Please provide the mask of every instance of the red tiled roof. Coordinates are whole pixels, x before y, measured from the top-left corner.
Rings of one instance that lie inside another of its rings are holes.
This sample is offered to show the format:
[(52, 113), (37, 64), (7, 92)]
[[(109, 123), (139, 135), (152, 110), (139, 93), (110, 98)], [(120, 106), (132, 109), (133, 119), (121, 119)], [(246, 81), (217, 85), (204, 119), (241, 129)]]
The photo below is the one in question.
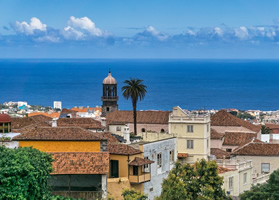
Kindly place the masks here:
[(47, 122), (48, 123), (52, 121), (52, 118), (48, 116), (44, 115), (35, 115), (33, 116), (28, 116), (31, 118), (35, 120), (35, 122)]
[(61, 112), (61, 113), (68, 114), (72, 114), (70, 113), (75, 114), (77, 113), (77, 111), (69, 109), (63, 108)]
[(178, 158), (187, 158), (188, 157), (188, 153), (178, 153)]
[(233, 155), (242, 155), (259, 156), (279, 156), (279, 144), (264, 143), (258, 142), (251, 142), (247, 144), (246, 144), (239, 148), (235, 150), (232, 154)]
[(259, 125), (254, 125), (247, 121), (241, 119), (231, 114), (224, 110), (221, 110), (215, 114), (211, 117), (211, 126), (242, 126), (246, 128), (255, 132), (259, 132), (261, 130), (261, 126)]
[(136, 157), (134, 160), (129, 163), (129, 165), (134, 166), (141, 166), (154, 163), (154, 161), (148, 159), (144, 159), (142, 158)]
[(106, 128), (102, 126), (100, 122), (91, 118), (61, 118), (57, 120), (57, 125), (60, 126), (76, 126), (81, 127), (87, 129), (102, 129)]
[(226, 173), (227, 172), (232, 171), (234, 170), (230, 169), (224, 167), (218, 166), (218, 170), (217, 168), (218, 172), (218, 174)]
[(52, 163), (54, 171), (52, 174), (107, 174), (109, 171), (109, 153), (107, 152), (61, 152), (57, 153), (51, 153), (55, 161)]
[(224, 136), (224, 134), (217, 132), (215, 129), (211, 128), (210, 131), (210, 139), (222, 139)]
[(224, 140), (223, 145), (240, 146), (238, 145), (245, 144), (251, 141), (252, 138), (256, 138), (258, 136), (254, 133), (238, 132), (226, 132), (224, 138)]
[(0, 114), (0, 123), (6, 123), (11, 122), (11, 119), (9, 115), (5, 114)]
[(100, 138), (100, 136), (98, 135), (94, 135), (94, 133), (90, 131), (83, 129), (79, 127), (33, 127), (29, 129), (24, 131), (19, 135), (14, 137), (13, 140), (18, 141), (24, 140), (29, 141), (94, 141), (105, 140), (104, 138)]
[(12, 131), (15, 132), (22, 132), (24, 128), (25, 129), (32, 126), (49, 126), (51, 125), (47, 122), (38, 121), (38, 118), (37, 121), (32, 117), (26, 117), (24, 118), (12, 118), (11, 125)]
[(128, 145), (124, 144), (110, 144), (109, 142), (108, 147), (108, 151), (110, 154), (123, 155), (133, 155), (142, 153), (141, 151)]
[(267, 127), (271, 129), (279, 129), (279, 124), (270, 124), (266, 123), (265, 126), (266, 127)]
[[(168, 111), (137, 111), (137, 123), (142, 124), (168, 124), (169, 116), (170, 112)], [(133, 111), (115, 111), (106, 115), (106, 120), (108, 125), (115, 125), (120, 124), (133, 123)]]
[(230, 153), (218, 148), (211, 148), (210, 151), (211, 155), (215, 155), (216, 159), (225, 159), (223, 158), (228, 159), (230, 158)]
[(33, 117), (39, 115), (41, 115), (52, 118), (59, 118), (60, 114), (61, 113), (56, 112), (50, 113), (50, 114), (46, 112), (33, 112), (35, 113), (30, 113), (29, 112), (28, 117)]

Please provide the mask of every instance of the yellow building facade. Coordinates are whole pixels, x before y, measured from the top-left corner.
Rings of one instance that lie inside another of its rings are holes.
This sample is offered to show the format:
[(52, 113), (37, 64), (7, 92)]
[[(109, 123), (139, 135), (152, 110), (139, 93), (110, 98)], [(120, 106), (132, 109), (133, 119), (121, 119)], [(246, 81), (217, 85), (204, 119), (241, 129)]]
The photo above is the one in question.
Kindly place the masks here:
[(169, 117), (169, 133), (177, 138), (177, 145), (178, 157), (181, 162), (189, 163), (193, 163), (201, 159), (208, 159), (210, 155), (210, 116), (205, 114), (195, 114), (187, 112), (183, 110), (178, 106), (173, 108), (173, 110)]

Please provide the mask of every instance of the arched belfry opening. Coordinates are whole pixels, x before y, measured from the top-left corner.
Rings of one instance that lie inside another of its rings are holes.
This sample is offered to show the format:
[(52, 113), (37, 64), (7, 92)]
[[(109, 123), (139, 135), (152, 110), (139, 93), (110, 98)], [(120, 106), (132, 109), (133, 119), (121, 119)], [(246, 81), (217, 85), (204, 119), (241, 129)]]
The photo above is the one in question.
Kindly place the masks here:
[(101, 99), (103, 103), (102, 106), (102, 114), (103, 118), (107, 114), (116, 110), (118, 110), (118, 106), (117, 101), (118, 101), (117, 90), (117, 82), (112, 76), (110, 70), (109, 73), (107, 77), (103, 80), (103, 95)]

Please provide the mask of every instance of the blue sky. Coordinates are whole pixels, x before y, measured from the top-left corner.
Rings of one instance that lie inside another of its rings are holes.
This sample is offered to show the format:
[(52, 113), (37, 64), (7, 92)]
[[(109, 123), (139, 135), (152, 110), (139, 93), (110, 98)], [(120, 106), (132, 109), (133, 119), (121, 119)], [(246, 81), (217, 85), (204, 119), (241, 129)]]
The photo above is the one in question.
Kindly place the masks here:
[(54, 0), (50, 1), (40, 0), (0, 0), (0, 58), (7, 58), (222, 58), (279, 58), (279, 0), (264, 1), (256, 0), (236, 0), (232, 1), (226, 0), (143, 0), (139, 1), (133, 0), (126, 1), (108, 0), (97, 1), (91, 0)]

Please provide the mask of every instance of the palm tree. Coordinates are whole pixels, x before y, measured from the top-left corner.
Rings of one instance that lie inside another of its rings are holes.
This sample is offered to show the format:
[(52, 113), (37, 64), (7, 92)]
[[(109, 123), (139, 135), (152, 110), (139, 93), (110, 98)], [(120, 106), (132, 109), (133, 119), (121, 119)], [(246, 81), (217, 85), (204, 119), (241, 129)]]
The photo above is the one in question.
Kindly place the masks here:
[(142, 84), (143, 80), (130, 78), (130, 80), (126, 80), (125, 79), (124, 84), (127, 84), (122, 87), (123, 96), (128, 100), (129, 99), (133, 100), (132, 101), (133, 109), (134, 127), (134, 134), (137, 135), (136, 121), (137, 117), (136, 108), (138, 100), (143, 100), (147, 92), (146, 89), (147, 88), (143, 83)]

